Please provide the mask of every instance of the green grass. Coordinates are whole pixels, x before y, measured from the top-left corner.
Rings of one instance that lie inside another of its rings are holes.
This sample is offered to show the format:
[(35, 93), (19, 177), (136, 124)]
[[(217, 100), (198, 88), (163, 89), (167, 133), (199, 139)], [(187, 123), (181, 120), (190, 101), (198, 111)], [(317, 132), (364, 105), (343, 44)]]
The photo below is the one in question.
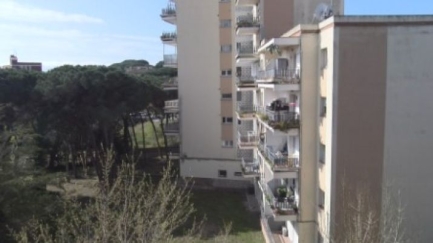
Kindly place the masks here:
[[(159, 122), (155, 122), (157, 137), (156, 137), (152, 126), (150, 122), (145, 122), (144, 124), (145, 138), (145, 144), (146, 148), (156, 148), (157, 146), (157, 138), (162, 148), (163, 146), (164, 148), (164, 142), (162, 130), (161, 130)], [(142, 129), (141, 124), (137, 124), (134, 128), (137, 137), (137, 141), (139, 146), (139, 148), (143, 148), (143, 142)], [(178, 143), (174, 137), (170, 136), (167, 137), (169, 147), (178, 144)]]
[(214, 237), (223, 230), (226, 224), (232, 223), (230, 235), (228, 241), (235, 243), (261, 243), (265, 242), (261, 230), (259, 217), (259, 213), (253, 213), (247, 210), (244, 204), (246, 200), (244, 192), (201, 191), (193, 191), (193, 195), (192, 200), (197, 211), (195, 216), (198, 218), (206, 217), (205, 232), (204, 239), (200, 242), (207, 243), (214, 242)]

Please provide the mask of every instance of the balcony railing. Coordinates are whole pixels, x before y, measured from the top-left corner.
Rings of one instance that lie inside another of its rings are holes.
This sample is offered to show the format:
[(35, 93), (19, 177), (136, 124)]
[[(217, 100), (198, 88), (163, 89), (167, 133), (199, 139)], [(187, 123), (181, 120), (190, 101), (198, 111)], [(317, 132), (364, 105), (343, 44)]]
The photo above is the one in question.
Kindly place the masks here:
[(168, 55), (164, 55), (164, 64), (167, 65), (177, 65), (177, 54), (172, 54)]
[(258, 146), (261, 152), (265, 157), (271, 168), (274, 172), (297, 172), (299, 169), (299, 158), (289, 157), (287, 152), (283, 151), (275, 151), (269, 146), (265, 147), (263, 143), (259, 143), (259, 145)]
[(173, 41), (177, 39), (177, 33), (175, 32), (164, 32), (161, 36), (161, 40), (164, 41)]
[(179, 122), (170, 122), (172, 123), (164, 124), (164, 132), (167, 133), (177, 133), (179, 132), (179, 128), (180, 128)]
[(244, 175), (248, 176), (252, 176), (259, 175), (259, 163), (255, 160), (245, 160), (243, 157), (241, 163), (242, 167), (242, 171)]
[(237, 76), (238, 82), (241, 83), (254, 83), (254, 78), (250, 75), (239, 75), (241, 76)]
[(179, 100), (167, 100), (169, 101), (165, 101), (165, 104), (164, 109), (178, 109), (179, 107)]
[(256, 49), (252, 43), (248, 43), (246, 44), (240, 44), (242, 45), (238, 46), (237, 51), (238, 55), (251, 55), (255, 54), (256, 50)]
[(176, 16), (176, 10), (175, 6), (171, 5), (170, 5), (165, 8), (163, 8), (161, 13), (161, 17), (172, 17)]
[(293, 192), (285, 186), (279, 187), (279, 190), (272, 190), (267, 183), (261, 181), (261, 186), (264, 191), (267, 203), (269, 204), (274, 214), (279, 215), (297, 215), (298, 211), (297, 203), (296, 203)]
[(244, 105), (238, 104), (237, 108), (237, 112), (241, 115), (242, 114), (254, 114), (256, 110), (254, 105)]
[(176, 77), (174, 77), (170, 79), (162, 84), (163, 89), (177, 88), (178, 86), (178, 78)]
[(244, 146), (251, 147), (257, 146), (258, 142), (258, 137), (256, 132), (254, 131), (249, 131), (245, 133), (239, 132), (238, 133), (238, 143), (240, 146)]
[(289, 130), (289, 129), (293, 129), (300, 128), (300, 124), (299, 115), (295, 112), (289, 110), (289, 104), (282, 104), (282, 108), (278, 110), (271, 108), (273, 107), (267, 106), (266, 108), (261, 106), (257, 108), (258, 117), (264, 122), (273, 128), (285, 132)]
[(261, 70), (257, 72), (256, 80), (261, 81), (277, 82), (293, 84), (298, 84), (300, 81), (299, 69), (270, 69), (268, 70)]
[(260, 25), (259, 19), (253, 17), (247, 16), (245, 17), (238, 17), (237, 20), (237, 28), (244, 28), (259, 27)]

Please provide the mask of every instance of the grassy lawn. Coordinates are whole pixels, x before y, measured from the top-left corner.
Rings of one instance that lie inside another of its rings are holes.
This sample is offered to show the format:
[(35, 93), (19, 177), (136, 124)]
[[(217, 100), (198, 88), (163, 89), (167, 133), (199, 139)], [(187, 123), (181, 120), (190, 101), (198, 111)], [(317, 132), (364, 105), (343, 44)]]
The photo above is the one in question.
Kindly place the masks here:
[(197, 210), (196, 216), (199, 218), (206, 216), (205, 236), (202, 242), (207, 243), (214, 242), (214, 236), (220, 232), (224, 227), (225, 224), (232, 223), (231, 232), (229, 238), (229, 243), (261, 243), (265, 242), (261, 231), (259, 219), (259, 213), (253, 213), (248, 211), (244, 205), (245, 200), (245, 194), (240, 192), (204, 191), (193, 191), (193, 201), (194, 205)]
[[(145, 122), (144, 126), (145, 136), (145, 144), (146, 148), (156, 148), (157, 146), (157, 138), (162, 148), (163, 146), (164, 148), (164, 143), (162, 130), (161, 130), (159, 122), (155, 122), (157, 137), (156, 137), (152, 126), (150, 122)], [(141, 124), (137, 124), (134, 128), (135, 133), (137, 137), (138, 144), (140, 148), (143, 148), (143, 142), (142, 129)], [(172, 136), (168, 136), (167, 138), (169, 147), (172, 146), (176, 145), (177, 143), (176, 139)]]

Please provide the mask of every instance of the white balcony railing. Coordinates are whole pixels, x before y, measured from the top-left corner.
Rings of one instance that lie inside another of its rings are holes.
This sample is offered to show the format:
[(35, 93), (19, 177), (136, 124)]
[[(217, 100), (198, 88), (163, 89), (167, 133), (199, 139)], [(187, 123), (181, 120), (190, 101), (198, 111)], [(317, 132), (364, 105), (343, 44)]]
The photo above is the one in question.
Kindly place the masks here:
[(169, 101), (165, 101), (165, 105), (164, 108), (167, 109), (178, 109), (179, 107), (179, 100), (167, 100)]
[(254, 131), (249, 131), (245, 133), (239, 132), (238, 133), (238, 143), (240, 146), (251, 147), (257, 146), (258, 142), (258, 136), (256, 132)]
[[(286, 190), (281, 190), (283, 193), (278, 194), (277, 190), (272, 190), (266, 182), (260, 181), (260, 184), (263, 190), (267, 201), (274, 213), (274, 214), (279, 215), (296, 215), (298, 212), (297, 204), (294, 197), (294, 193), (290, 189), (285, 186), (279, 187), (284, 189)], [(285, 194), (286, 195), (281, 195), (281, 194)]]
[(248, 176), (249, 175), (258, 175), (259, 173), (259, 164), (257, 160), (245, 160), (243, 157), (241, 162), (243, 174)]

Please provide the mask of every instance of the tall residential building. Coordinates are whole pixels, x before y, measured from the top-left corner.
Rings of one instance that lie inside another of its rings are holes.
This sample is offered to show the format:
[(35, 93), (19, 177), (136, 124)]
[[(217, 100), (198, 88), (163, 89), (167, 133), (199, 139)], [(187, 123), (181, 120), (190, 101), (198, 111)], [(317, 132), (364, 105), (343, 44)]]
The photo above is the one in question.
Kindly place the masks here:
[(42, 70), (42, 63), (28, 62), (19, 62), (17, 57), (15, 55), (11, 55), (10, 58), (10, 65), (5, 66), (2, 68), (7, 69), (20, 69), (32, 71), (37, 71), (41, 72)]
[[(244, 75), (251, 72), (251, 64), (258, 61), (257, 49), (261, 42), (274, 36), (279, 36), (296, 24), (311, 22), (318, 3), (333, 1), (306, 0), (194, 0), (171, 0), (161, 14), (163, 20), (175, 26), (176, 31), (163, 33), (161, 37), (164, 44), (164, 66), (178, 68), (178, 77), (167, 84), (166, 89), (178, 91), (178, 99), (166, 101), (166, 113), (173, 118), (166, 128), (166, 135), (178, 136), (180, 141), (180, 176), (208, 180), (215, 186), (243, 186), (247, 181), (242, 176), (240, 165), (242, 158), (253, 158), (253, 150), (247, 151), (238, 149), (237, 143), (239, 131), (243, 137), (244, 129), (251, 126), (253, 122), (246, 122), (239, 128), (237, 123), (243, 123), (236, 117), (237, 99), (249, 99), (249, 95), (237, 96), (236, 82), (253, 81)], [(334, 1), (334, 12), (343, 13), (343, 0)]]
[[(433, 121), (433, 70), (430, 63), (433, 57), (433, 16), (335, 16), (315, 24), (301, 24), (280, 36), (266, 40), (256, 49), (260, 60), (252, 64), (250, 73), (245, 72), (241, 77), (251, 77), (255, 82), (239, 82), (237, 87), (240, 92), (238, 115), (242, 128), (246, 122), (249, 126), (240, 133), (238, 145), (241, 150), (253, 150), (253, 157), (244, 158), (242, 164), (244, 177), (253, 178), (262, 212), (262, 225), (267, 242), (329, 242), (330, 238), (346, 237), (350, 232), (347, 223), (348, 211), (342, 210), (349, 205), (356, 205), (356, 193), (363, 193), (369, 197), (363, 199), (368, 205), (368, 213), (379, 215), (394, 205), (388, 205), (385, 185), (390, 185), (391, 192), (399, 192), (404, 211), (403, 217), (404, 229), (413, 242), (432, 242), (433, 234), (427, 227), (433, 224), (433, 214), (429, 209), (433, 202), (433, 178), (430, 174), (433, 170), (433, 130), (430, 125)], [(395, 215), (399, 209), (393, 208)]]

